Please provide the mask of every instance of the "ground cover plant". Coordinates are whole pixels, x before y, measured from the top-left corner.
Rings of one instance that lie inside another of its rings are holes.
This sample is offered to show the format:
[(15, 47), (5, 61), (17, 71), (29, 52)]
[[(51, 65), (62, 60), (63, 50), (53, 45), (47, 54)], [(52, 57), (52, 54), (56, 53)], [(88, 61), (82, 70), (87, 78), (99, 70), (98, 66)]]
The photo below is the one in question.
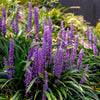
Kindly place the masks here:
[(50, 16), (47, 17), (49, 18), (44, 17), (44, 18), (39, 16), (39, 9), (36, 7), (34, 7), (34, 14), (32, 7), (31, 2), (29, 2), (29, 6), (28, 17), (25, 18), (25, 20), (21, 20), (20, 8), (21, 7), (17, 6), (14, 13), (11, 13), (9, 17), (6, 14), (6, 12), (5, 7), (2, 7), (2, 17), (0, 17), (0, 89), (0, 100), (56, 100), (99, 100), (100, 92), (100, 86), (99, 88), (100, 80), (99, 76), (100, 72), (99, 71), (100, 59), (99, 46), (100, 48), (98, 37), (94, 34), (93, 29), (94, 28), (89, 29), (89, 26), (87, 26), (87, 30), (85, 35), (79, 34), (79, 32), (75, 32), (73, 23), (71, 21), (70, 27), (64, 28), (64, 21), (61, 21), (61, 25), (59, 30), (57, 30), (53, 24), (53, 23)]

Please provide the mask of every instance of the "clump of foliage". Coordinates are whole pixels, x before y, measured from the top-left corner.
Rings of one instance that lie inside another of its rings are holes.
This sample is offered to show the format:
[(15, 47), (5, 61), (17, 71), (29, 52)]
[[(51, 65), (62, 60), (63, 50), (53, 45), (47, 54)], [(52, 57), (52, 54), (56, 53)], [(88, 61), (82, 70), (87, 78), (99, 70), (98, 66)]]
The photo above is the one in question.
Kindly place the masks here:
[[(87, 32), (84, 36), (84, 37), (78, 33), (74, 33), (74, 27), (73, 22), (71, 22), (70, 27), (71, 28), (67, 27), (67, 31), (64, 27), (64, 21), (61, 21), (60, 29), (58, 30), (54, 26), (50, 16), (46, 17), (39, 16), (39, 9), (36, 7), (34, 7), (34, 15), (31, 3), (29, 1), (29, 10), (28, 12), (26, 11), (28, 14), (23, 21), (20, 16), (20, 9), (18, 6), (14, 13), (10, 15), (11, 19), (6, 17), (6, 11), (4, 6), (2, 9), (2, 18), (0, 18), (0, 72), (1, 70), (0, 75), (1, 76), (0, 81), (0, 90), (1, 94), (0, 95), (0, 99), (2, 99), (7, 100), (5, 99), (25, 100), (29, 99), (30, 100), (47, 100), (45, 99), (52, 100), (57, 100), (59, 99), (64, 100), (68, 99), (69, 100), (99, 100), (99, 81), (100, 81), (99, 74), (100, 57), (98, 40), (96, 35), (94, 34), (93, 29), (90, 30), (88, 26), (87, 28)], [(10, 21), (5, 21), (8, 20)]]

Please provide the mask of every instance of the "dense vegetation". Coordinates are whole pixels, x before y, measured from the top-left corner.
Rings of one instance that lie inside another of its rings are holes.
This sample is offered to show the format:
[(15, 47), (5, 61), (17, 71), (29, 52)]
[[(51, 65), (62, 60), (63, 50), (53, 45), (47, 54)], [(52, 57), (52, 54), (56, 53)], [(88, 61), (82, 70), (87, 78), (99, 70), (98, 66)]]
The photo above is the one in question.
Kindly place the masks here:
[[(52, 100), (99, 100), (100, 94), (100, 77), (99, 79), (100, 71), (99, 67), (100, 65), (100, 46), (99, 41), (100, 39), (97, 32), (94, 31), (97, 29), (89, 28), (83, 21), (76, 25), (80, 21), (76, 18), (75, 20), (70, 19), (75, 16), (72, 14), (64, 14), (60, 11), (64, 8), (57, 8), (50, 11), (43, 10), (36, 7), (32, 8), (31, 2), (29, 2), (29, 9), (23, 9), (18, 6), (17, 5), (13, 12), (12, 10), (9, 15), (8, 12), (3, 6), (0, 19), (0, 100), (47, 100), (45, 99)], [(83, 30), (85, 26), (86, 30)], [(59, 13), (57, 16), (57, 11)], [(82, 27), (80, 23), (83, 25)]]

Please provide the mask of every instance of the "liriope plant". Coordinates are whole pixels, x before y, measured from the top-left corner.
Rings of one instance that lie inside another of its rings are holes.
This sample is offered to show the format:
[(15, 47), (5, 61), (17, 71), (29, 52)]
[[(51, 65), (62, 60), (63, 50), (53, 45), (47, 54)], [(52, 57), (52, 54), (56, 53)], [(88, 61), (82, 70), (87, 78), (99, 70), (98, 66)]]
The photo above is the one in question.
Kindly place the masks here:
[[(0, 56), (1, 54), (0, 61), (0, 65), (2, 68), (4, 72), (1, 73), (3, 78), (3, 76), (7, 76), (6, 80), (0, 79), (1, 85), (1, 89), (2, 97), (0, 97), (0, 98), (7, 99), (5, 98), (12, 99), (19, 99), (17, 98), (28, 100), (26, 99), (35, 100), (58, 100), (58, 99), (62, 100), (66, 100), (66, 99), (70, 100), (74, 100), (78, 99), (81, 100), (85, 100), (89, 99), (94, 100), (94, 99), (99, 100), (98, 96), (95, 94), (100, 92), (89, 86), (93, 85), (94, 84), (89, 81), (94, 79), (94, 83), (96, 84), (93, 74), (92, 75), (91, 68), (94, 68), (94, 72), (97, 68), (91, 67), (91, 62), (94, 58), (96, 60), (98, 54), (97, 45), (97, 38), (96, 36), (90, 39), (90, 35), (89, 28), (87, 28), (87, 34), (86, 41), (82, 40), (82, 45), (80, 41), (80, 37), (78, 35), (74, 35), (74, 27), (71, 21), (70, 31), (68, 27), (66, 32), (66, 30), (63, 25), (63, 21), (61, 21), (61, 24), (60, 31), (56, 31), (59, 33), (58, 34), (56, 41), (53, 41), (53, 39), (52, 35), (54, 31), (53, 29), (55, 28), (53, 25), (50, 17), (49, 16), (48, 21), (45, 17), (42, 25), (40, 25), (39, 20), (39, 9), (36, 7), (34, 7), (34, 20), (33, 22), (32, 10), (32, 6), (30, 2), (29, 3), (28, 21), (24, 22), (20, 21), (19, 16), (19, 8), (13, 18), (11, 20), (9, 28), (6, 22), (6, 16), (5, 7), (2, 8), (2, 13), (3, 11), (2, 17), (0, 21)], [(93, 53), (92, 54), (91, 56), (95, 55), (94, 56), (89, 62), (85, 59), (89, 58), (89, 51)], [(20, 27), (21, 25), (25, 27), (21, 28)], [(96, 81), (100, 80), (99, 79), (98, 77)], [(99, 62), (95, 61), (95, 64)], [(94, 78), (92, 79), (91, 76), (93, 76)], [(86, 46), (84, 45), (83, 44), (86, 43)], [(35, 22), (35, 26), (33, 26), (34, 24)]]

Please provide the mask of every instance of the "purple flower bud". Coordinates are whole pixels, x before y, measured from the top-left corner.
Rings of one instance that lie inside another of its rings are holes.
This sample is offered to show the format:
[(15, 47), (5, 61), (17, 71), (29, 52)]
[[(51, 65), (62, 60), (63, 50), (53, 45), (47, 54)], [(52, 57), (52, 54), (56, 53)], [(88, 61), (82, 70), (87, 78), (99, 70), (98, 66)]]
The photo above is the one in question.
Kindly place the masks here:
[(10, 39), (10, 43), (9, 56), (9, 66), (12, 66), (12, 68), (10, 68), (11, 74), (14, 74), (15, 70), (14, 72), (14, 55), (13, 57), (14, 53), (14, 40)]
[[(83, 78), (87, 76), (83, 73), (84, 77), (83, 76), (80, 82), (80, 84), (83, 84), (85, 82), (85, 78)], [(85, 68), (85, 73), (87, 73), (88, 69), (88, 64)]]
[(77, 63), (77, 69), (79, 69), (80, 71), (82, 63), (82, 58), (84, 53), (84, 49), (81, 49), (80, 54), (79, 52), (79, 57)]

